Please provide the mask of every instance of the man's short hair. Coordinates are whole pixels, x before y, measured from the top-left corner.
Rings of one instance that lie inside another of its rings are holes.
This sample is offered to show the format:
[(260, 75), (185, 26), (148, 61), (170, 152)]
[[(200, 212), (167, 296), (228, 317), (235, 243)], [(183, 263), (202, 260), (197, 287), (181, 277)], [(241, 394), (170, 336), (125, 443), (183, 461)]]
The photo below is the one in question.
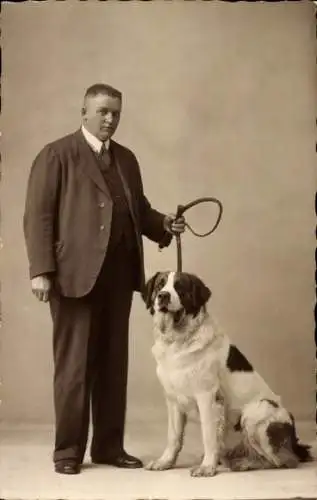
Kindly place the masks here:
[(84, 100), (86, 100), (86, 98), (93, 97), (100, 94), (105, 95), (116, 98), (118, 98), (122, 101), (122, 94), (119, 90), (115, 88), (110, 85), (102, 83), (96, 83), (88, 88), (85, 93)]

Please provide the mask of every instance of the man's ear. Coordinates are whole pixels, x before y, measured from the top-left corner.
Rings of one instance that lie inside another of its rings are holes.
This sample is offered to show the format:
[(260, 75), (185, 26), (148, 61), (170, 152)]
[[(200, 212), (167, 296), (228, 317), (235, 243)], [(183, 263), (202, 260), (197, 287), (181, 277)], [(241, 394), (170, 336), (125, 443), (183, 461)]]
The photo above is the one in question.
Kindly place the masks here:
[(155, 286), (158, 276), (162, 273), (158, 272), (157, 272), (147, 281), (144, 287), (141, 292), (141, 296), (146, 305), (146, 309), (150, 309), (152, 315), (154, 313), (153, 308), (154, 296), (153, 298)]

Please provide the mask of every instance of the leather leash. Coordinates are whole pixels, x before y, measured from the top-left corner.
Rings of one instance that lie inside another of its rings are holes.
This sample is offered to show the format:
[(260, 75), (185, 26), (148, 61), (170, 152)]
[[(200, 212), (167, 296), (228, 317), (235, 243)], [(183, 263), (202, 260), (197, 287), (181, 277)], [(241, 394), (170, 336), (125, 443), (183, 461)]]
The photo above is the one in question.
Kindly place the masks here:
[[(221, 202), (217, 199), (213, 197), (203, 197), (195, 200), (185, 205), (178, 205), (176, 212), (176, 218), (180, 217), (189, 209), (199, 204), (208, 202), (217, 204), (219, 209), (218, 217), (214, 225), (211, 230), (201, 234), (194, 231), (188, 223), (186, 223), (186, 227), (197, 237), (205, 237), (211, 234), (215, 231), (219, 224), (222, 217), (223, 210), (223, 206)], [(176, 239), (177, 251), (177, 272), (182, 272), (182, 257), (181, 234), (175, 234)], [(158, 246), (163, 249), (164, 242)]]

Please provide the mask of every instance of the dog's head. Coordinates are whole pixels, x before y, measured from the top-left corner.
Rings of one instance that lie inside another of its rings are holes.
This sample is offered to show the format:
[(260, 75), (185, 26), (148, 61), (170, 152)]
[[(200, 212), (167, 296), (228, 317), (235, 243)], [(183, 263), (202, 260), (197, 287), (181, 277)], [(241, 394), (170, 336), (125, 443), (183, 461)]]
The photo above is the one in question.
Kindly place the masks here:
[(168, 313), (177, 316), (182, 314), (196, 316), (200, 311), (205, 306), (211, 295), (210, 289), (204, 284), (202, 280), (193, 274), (182, 272), (158, 272), (148, 280), (142, 293), (142, 297), (146, 304), (147, 309), (149, 309), (151, 314), (159, 312), (164, 313)]

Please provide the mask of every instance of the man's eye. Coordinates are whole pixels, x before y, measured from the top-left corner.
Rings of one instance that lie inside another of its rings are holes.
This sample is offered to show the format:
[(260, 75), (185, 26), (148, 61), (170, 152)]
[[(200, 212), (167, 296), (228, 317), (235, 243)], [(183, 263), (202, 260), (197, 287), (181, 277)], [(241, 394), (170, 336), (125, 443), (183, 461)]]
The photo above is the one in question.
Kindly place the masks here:
[(100, 109), (102, 110), (98, 110), (98, 113), (103, 116), (107, 115), (109, 113), (111, 114), (113, 118), (118, 118), (120, 114), (118, 111), (113, 111), (106, 109)]

